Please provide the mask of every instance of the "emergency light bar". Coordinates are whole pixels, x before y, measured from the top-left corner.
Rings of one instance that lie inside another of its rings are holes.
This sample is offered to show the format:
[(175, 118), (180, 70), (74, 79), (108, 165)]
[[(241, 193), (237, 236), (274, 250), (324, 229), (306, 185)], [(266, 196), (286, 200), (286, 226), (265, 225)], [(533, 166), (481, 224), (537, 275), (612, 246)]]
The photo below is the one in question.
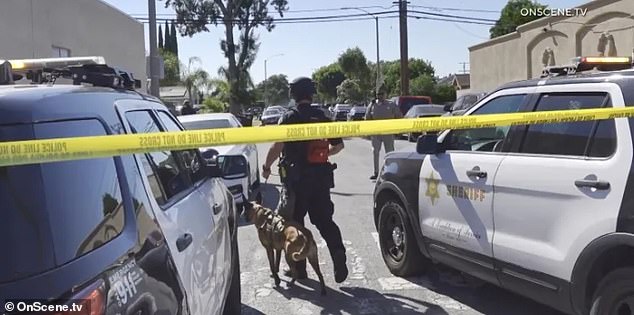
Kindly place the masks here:
[[(20, 72), (32, 70), (51, 69), (65, 68), (71, 66), (81, 66), (91, 64), (97, 64), (106, 65), (105, 58), (100, 56), (94, 56), (90, 57), (79, 57), (57, 58), (26, 59), (7, 60), (11, 65), (13, 72)], [(6, 61), (4, 60), (0, 60), (0, 65)]]
[(588, 56), (586, 57), (577, 57), (572, 59), (572, 63), (567, 65), (546, 67), (543, 71), (541, 77), (557, 76), (564, 75), (570, 75), (585, 71), (593, 70), (595, 69), (599, 71), (614, 71), (630, 69), (634, 67), (633, 61), (632, 57), (596, 57)]
[(98, 56), (90, 56), (86, 57), (50, 58), (30, 59), (0, 60), (0, 85), (12, 84), (16, 81), (23, 79), (25, 77), (35, 84), (50, 83), (54, 83), (58, 77), (72, 79), (74, 85), (85, 83), (91, 84), (95, 86), (118, 88), (133, 90), (141, 87), (141, 82), (134, 79), (132, 73), (111, 67), (106, 64), (104, 57)]

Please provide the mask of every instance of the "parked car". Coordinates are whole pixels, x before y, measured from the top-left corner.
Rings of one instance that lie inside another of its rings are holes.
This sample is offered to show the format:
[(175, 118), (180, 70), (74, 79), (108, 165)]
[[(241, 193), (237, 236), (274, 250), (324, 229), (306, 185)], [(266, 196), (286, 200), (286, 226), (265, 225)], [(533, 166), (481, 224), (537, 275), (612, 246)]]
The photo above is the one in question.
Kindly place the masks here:
[(269, 107), (264, 110), (260, 119), (261, 119), (261, 123), (263, 126), (266, 125), (274, 125), (278, 124), (279, 121), (285, 111), (285, 109), (281, 107), (275, 106), (277, 107)]
[[(444, 105), (430, 104), (425, 105), (416, 105), (412, 106), (408, 112), (404, 116), (404, 118), (410, 118), (433, 117), (439, 117), (446, 113)], [(410, 142), (415, 142), (421, 134), (417, 132), (409, 132), (411, 133), (404, 134)]]
[(412, 106), (417, 105), (428, 104), (432, 104), (432, 99), (428, 96), (398, 96), (392, 98), (391, 101), (395, 103), (400, 109), (402, 114), (405, 115), (409, 110)]
[[(234, 200), (220, 176), (220, 169), (216, 163), (206, 163), (198, 149), (188, 149), (48, 163), (0, 167), (0, 198), (2, 205), (0, 216), (0, 237), (3, 241), (0, 274), (0, 297), (4, 299), (70, 301), (81, 303), (94, 314), (238, 314), (241, 308), (240, 275), (237, 236), (237, 213)], [(180, 132), (183, 128), (159, 99), (134, 91), (136, 84), (130, 73), (117, 72), (106, 65), (96, 68), (80, 64), (94, 65), (99, 59), (89, 63), (83, 58), (64, 58), (55, 62), (48, 60), (30, 60), (17, 71), (0, 65), (0, 73), (19, 75), (40, 71), (74, 75), (81, 85), (41, 84), (16, 85), (4, 80), (13, 76), (0, 76), (0, 142), (59, 138), (147, 133), (147, 140), (160, 141), (164, 132)], [(119, 73), (120, 83), (112, 80), (112, 73)], [(30, 76), (34, 81), (41, 76)]]
[(349, 121), (360, 120), (364, 120), (367, 108), (368, 107), (362, 106), (354, 106), (347, 115), (347, 120)]
[[(257, 201), (261, 203), (262, 197), (260, 190), (260, 180), (258, 152), (255, 144), (241, 144), (237, 145), (232, 145), (218, 146), (200, 149), (204, 158), (209, 159), (216, 159), (222, 171), (222, 177), (226, 185), (233, 196), (239, 209), (243, 209), (245, 202), (252, 201)], [(242, 126), (235, 116), (229, 113), (215, 113), (211, 114), (206, 114), (182, 116), (178, 117), (185, 129), (192, 130), (227, 128), (241, 128)]]
[[(413, 276), (421, 274), (434, 263), (446, 264), (463, 272), (570, 314), (632, 314), (634, 272), (634, 162), (634, 118), (614, 118), (605, 120), (505, 126), (450, 130), (420, 137), (415, 152), (393, 152), (387, 155), (375, 187), (373, 212), (382, 255), (388, 269), (396, 276)], [(465, 116), (522, 112), (607, 108), (624, 108), (634, 104), (634, 73), (631, 57), (577, 59), (577, 66), (551, 67), (543, 78), (509, 83), (497, 89), (466, 111)], [(592, 73), (581, 71), (601, 67), (623, 70)]]
[(352, 108), (352, 106), (347, 104), (338, 104), (334, 107), (333, 111), (332, 120), (335, 121), (343, 121), (347, 120), (347, 117), (348, 113)]
[(461, 96), (453, 103), (445, 106), (445, 111), (449, 113), (448, 115), (457, 116), (463, 115), (466, 111), (486, 96), (486, 93), (474, 93), (472, 94), (466, 94)]

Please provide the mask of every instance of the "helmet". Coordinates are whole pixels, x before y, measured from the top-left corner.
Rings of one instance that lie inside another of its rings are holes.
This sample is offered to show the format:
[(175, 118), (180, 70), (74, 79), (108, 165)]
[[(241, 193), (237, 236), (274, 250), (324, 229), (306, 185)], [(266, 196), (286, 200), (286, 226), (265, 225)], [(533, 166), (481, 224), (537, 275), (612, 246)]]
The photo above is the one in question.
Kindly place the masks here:
[(315, 83), (310, 78), (306, 77), (299, 77), (294, 80), (290, 83), (290, 87), (289, 91), (291, 98), (296, 99), (294, 100), (299, 100), (307, 98), (311, 98), (316, 91)]

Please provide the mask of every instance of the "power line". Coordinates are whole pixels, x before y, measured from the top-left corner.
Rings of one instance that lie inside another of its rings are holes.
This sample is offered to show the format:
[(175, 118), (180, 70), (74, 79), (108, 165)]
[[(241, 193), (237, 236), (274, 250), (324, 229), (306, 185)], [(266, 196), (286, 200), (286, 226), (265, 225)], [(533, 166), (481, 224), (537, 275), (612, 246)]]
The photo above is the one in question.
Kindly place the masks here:
[[(290, 10), (284, 11), (284, 14), (289, 13), (300, 13), (321, 12), (329, 12), (346, 11), (358, 9), (379, 9), (388, 10), (396, 7), (395, 5), (389, 6), (380, 6), (377, 5), (373, 6), (365, 6), (342, 8), (322, 8), (310, 9)], [(161, 14), (157, 14), (157, 16), (161, 16), (176, 17), (176, 13), (163, 13)], [(134, 14), (129, 14), (130, 16), (137, 17), (145, 17), (148, 15), (144, 13), (136, 13)]]
[(438, 7), (428, 6), (414, 5), (410, 5), (411, 7), (416, 8), (420, 8), (432, 10), (437, 11), (448, 11), (469, 12), (490, 13), (497, 13), (497, 14), (501, 13), (501, 11), (491, 10), (478, 9), (460, 8)]
[(472, 17), (454, 15), (435, 13), (420, 11), (411, 10), (408, 12), (416, 13), (424, 15), (436, 16), (441, 17), (452, 18), (456, 18), (470, 20), (487, 22), (491, 22), (494, 23), (498, 21), (496, 20), (482, 18)]
[(459, 26), (458, 24), (454, 23), (453, 22), (454, 27), (455, 27), (464, 33), (471, 36), (481, 39), (485, 40), (489, 40), (489, 38), (475, 34)]
[(494, 23), (482, 22), (473, 21), (461, 20), (457, 20), (441, 18), (438, 18), (423, 16), (408, 15), (408, 18), (413, 18), (418, 20), (422, 19), (423, 20), (429, 20), (438, 21), (449, 22), (458, 23), (469, 24), (484, 25), (491, 26), (495, 25)]
[[(273, 22), (292, 21), (300, 21), (323, 20), (342, 18), (368, 17), (368, 14), (364, 13), (357, 13), (355, 14), (327, 15), (323, 16), (310, 16), (306, 17), (284, 18), (273, 18)], [(373, 13), (375, 15), (382, 15), (398, 13), (398, 11), (382, 11)], [(211, 22), (215, 21), (221, 23), (219, 22), (224, 22), (224, 18), (222, 16), (218, 16), (213, 20), (209, 21)], [(186, 19), (178, 22), (198, 22), (198, 20), (194, 19)], [(176, 19), (168, 19), (165, 18), (161, 19), (157, 19), (157, 21), (170, 21)], [(138, 20), (145, 21), (149, 18), (145, 17), (140, 17), (136, 19)], [(233, 19), (232, 22), (242, 22), (242, 20), (238, 19)]]

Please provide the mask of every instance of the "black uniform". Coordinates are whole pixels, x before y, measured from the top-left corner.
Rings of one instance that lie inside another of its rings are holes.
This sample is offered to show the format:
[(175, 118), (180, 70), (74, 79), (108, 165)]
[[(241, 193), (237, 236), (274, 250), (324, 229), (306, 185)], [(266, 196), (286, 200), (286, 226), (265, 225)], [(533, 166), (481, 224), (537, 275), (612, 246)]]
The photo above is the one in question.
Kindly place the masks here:
[(191, 115), (196, 114), (196, 113), (195, 109), (191, 106), (183, 106), (181, 110), (181, 115)]
[[(280, 163), (280, 174), (283, 185), (278, 213), (288, 219), (289, 217), (300, 224), (304, 225), (304, 218), (308, 212), (310, 220), (318, 229), (326, 242), (332, 258), (338, 252), (345, 252), (340, 229), (333, 220), (334, 205), (330, 197), (330, 190), (334, 185), (334, 165), (329, 163), (313, 164), (308, 162), (309, 141), (296, 141), (294, 142), (285, 142)], [(329, 121), (322, 111), (312, 107), (308, 104), (299, 104), (296, 109), (290, 110), (284, 114), (279, 124), (290, 124), (324, 122)], [(342, 138), (328, 139), (331, 145), (343, 144)], [(305, 261), (297, 264), (298, 270), (305, 270)]]

